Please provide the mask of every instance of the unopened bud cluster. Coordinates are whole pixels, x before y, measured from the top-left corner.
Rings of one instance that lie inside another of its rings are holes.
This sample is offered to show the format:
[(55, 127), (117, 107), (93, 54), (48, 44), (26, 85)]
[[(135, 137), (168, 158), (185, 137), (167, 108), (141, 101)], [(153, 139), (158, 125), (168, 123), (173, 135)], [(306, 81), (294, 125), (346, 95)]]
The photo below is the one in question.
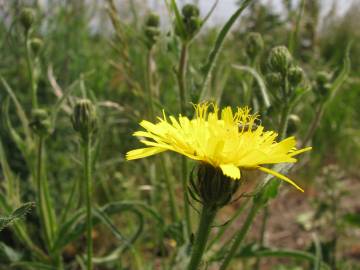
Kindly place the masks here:
[(35, 20), (35, 11), (31, 8), (23, 8), (20, 13), (19, 19), (21, 24), (26, 32), (28, 32), (33, 24)]
[(83, 140), (87, 140), (95, 131), (97, 126), (96, 113), (95, 107), (94, 106), (90, 100), (86, 99), (82, 99), (77, 102), (74, 108), (73, 113), (71, 120), (73, 125), (74, 130), (78, 132)]
[(146, 42), (147, 47), (148, 47), (150, 50), (153, 46), (157, 41), (160, 35), (160, 19), (158, 15), (154, 13), (150, 13), (147, 18), (145, 22), (144, 31)]
[(42, 48), (44, 44), (43, 45), (43, 40), (39, 38), (32, 38), (30, 41), (30, 45), (31, 49), (34, 54), (34, 55), (38, 55)]
[(323, 98), (326, 98), (330, 92), (332, 85), (331, 81), (332, 77), (330, 73), (323, 71), (321, 71), (317, 73), (316, 78), (316, 85), (315, 85), (317, 97), (321, 99)]
[(51, 132), (51, 122), (48, 114), (46, 110), (42, 109), (35, 109), (32, 111), (31, 118), (30, 127), (34, 133), (38, 135), (40, 137), (44, 137), (50, 134)]
[(239, 186), (239, 181), (233, 180), (229, 177), (224, 175), (220, 169), (204, 163), (198, 165), (196, 169), (196, 173), (195, 180), (193, 173), (191, 176), (190, 183), (189, 192), (193, 199), (201, 203), (205, 207), (215, 210), (220, 208), (230, 203), (232, 198), (234, 194), (237, 190)]
[(269, 86), (275, 88), (281, 87), (287, 79), (292, 89), (296, 87), (304, 80), (304, 72), (302, 68), (294, 64), (291, 54), (285, 46), (279, 46), (272, 49), (269, 56), (268, 61), (268, 65), (270, 72), (266, 75), (266, 79)]
[(176, 24), (175, 28), (176, 34), (180, 36), (180, 38), (184, 40), (185, 41), (190, 41), (195, 35), (200, 28), (201, 24), (200, 12), (199, 8), (195, 5), (191, 4), (186, 4), (182, 9), (182, 24), (184, 29), (180, 29), (182, 28), (180, 26)]
[(250, 59), (255, 59), (263, 50), (264, 46), (264, 42), (260, 33), (252, 32), (250, 33), (249, 33), (246, 39), (246, 48), (245, 46), (246, 52), (247, 54)]

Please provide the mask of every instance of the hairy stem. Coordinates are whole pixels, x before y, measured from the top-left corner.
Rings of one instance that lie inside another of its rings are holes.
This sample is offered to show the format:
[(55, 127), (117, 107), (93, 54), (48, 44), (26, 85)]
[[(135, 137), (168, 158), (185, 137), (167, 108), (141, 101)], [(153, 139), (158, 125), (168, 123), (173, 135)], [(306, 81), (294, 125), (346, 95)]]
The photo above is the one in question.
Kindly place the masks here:
[(148, 49), (150, 50), (147, 50), (146, 63), (146, 88), (148, 99), (148, 105), (149, 113), (151, 120), (154, 120), (154, 108), (152, 92), (152, 84), (153, 86), (152, 77), (151, 67), (152, 55), (152, 49)]
[[(165, 166), (166, 162), (164, 156), (161, 156), (160, 162), (161, 170), (163, 171), (165, 180), (166, 187), (168, 191), (169, 197), (171, 215), (174, 222), (178, 220), (178, 215), (176, 206), (175, 201), (174, 189), (172, 181), (171, 181), (169, 172), (167, 167)], [(155, 119), (154, 107), (154, 103), (152, 87), (153, 86), (151, 66), (152, 56), (152, 49), (147, 50), (146, 72), (146, 88), (148, 97), (148, 101), (149, 113), (151, 120)]]
[(31, 58), (30, 48), (29, 39), (29, 32), (27, 32), (25, 38), (26, 59), (27, 66), (31, 88), (32, 106), (33, 110), (34, 109), (38, 107), (37, 96), (37, 88), (33, 70), (34, 68)]
[(86, 189), (86, 215), (87, 237), (87, 270), (93, 270), (92, 259), (93, 250), (92, 231), (92, 206), (91, 202), (92, 196), (92, 188), (91, 165), (91, 137), (90, 135), (85, 138), (83, 142), (84, 164), (84, 177)]
[(205, 250), (208, 238), (211, 230), (211, 226), (216, 215), (217, 210), (215, 209), (210, 208), (205, 205), (202, 209), (200, 221), (196, 235), (194, 244), (192, 248), (191, 257), (190, 262), (187, 268), (187, 270), (197, 270), (201, 262), (202, 257)]
[(48, 191), (48, 187), (46, 179), (42, 174), (43, 170), (43, 164), (44, 142), (44, 138), (40, 136), (38, 137), (37, 152), (37, 159), (36, 176), (36, 180), (39, 210), (41, 223), (44, 229), (45, 237), (45, 241), (48, 249), (51, 249), (52, 242), (54, 234), (55, 225), (52, 216), (52, 212)]
[[(188, 43), (184, 42), (182, 44), (181, 53), (177, 75), (180, 99), (180, 111), (182, 115), (186, 116), (186, 76), (188, 53)], [(182, 157), (181, 163), (182, 175), (182, 184), (184, 200), (185, 221), (186, 231), (185, 236), (188, 237), (191, 232), (191, 226), (190, 211), (188, 195), (187, 190), (187, 179), (188, 169), (186, 157)]]

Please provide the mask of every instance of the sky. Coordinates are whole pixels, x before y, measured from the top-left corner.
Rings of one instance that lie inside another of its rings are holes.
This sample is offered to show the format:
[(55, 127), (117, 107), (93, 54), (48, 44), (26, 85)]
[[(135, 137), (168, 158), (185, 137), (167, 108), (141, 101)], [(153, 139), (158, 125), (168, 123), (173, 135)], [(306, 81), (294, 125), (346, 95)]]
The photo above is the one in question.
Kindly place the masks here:
[[(236, 7), (236, 0), (219, 0), (217, 7), (213, 15), (213, 20), (219, 21), (223, 21), (227, 19), (229, 15)], [(354, 0), (321, 0), (322, 10), (322, 15), (326, 14), (331, 8), (334, 2), (336, 1), (339, 9), (339, 14), (343, 14), (351, 5)], [(273, 6), (276, 11), (281, 11), (282, 0), (261, 0), (265, 3), (268, 3)], [(213, 5), (214, 1), (204, 0), (200, 0), (199, 2), (202, 10), (210, 10), (211, 6)], [(295, 3), (300, 1), (298, 0)]]
[[(220, 0), (210, 20), (210, 23), (221, 23), (227, 20), (229, 16), (236, 8), (236, 2), (239, 2), (239, 0)], [(335, 1), (339, 9), (337, 14), (341, 15), (356, 1), (360, 1), (360, 0), (321, 0), (322, 10), (322, 16), (324, 16), (331, 8)], [(202, 13), (205, 14), (210, 10), (215, 0), (198, 0)], [(281, 12), (282, 0), (259, 0), (264, 3), (268, 3), (273, 6), (274, 10)], [(157, 9), (161, 6), (163, 1), (155, 0), (149, 0), (151, 7)], [(189, 2), (185, 0), (178, 0), (177, 2), (181, 4)], [(301, 0), (294, 0), (295, 5)]]

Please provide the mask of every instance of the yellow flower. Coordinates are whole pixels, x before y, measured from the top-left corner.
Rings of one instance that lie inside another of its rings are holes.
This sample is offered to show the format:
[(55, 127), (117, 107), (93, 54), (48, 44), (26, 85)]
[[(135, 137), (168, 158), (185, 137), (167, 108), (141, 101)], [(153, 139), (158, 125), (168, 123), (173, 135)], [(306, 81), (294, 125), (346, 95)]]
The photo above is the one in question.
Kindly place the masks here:
[(132, 160), (146, 157), (169, 150), (186, 156), (194, 160), (207, 163), (222, 170), (223, 174), (233, 179), (240, 179), (241, 176), (240, 169), (257, 169), (275, 176), (291, 184), (300, 190), (303, 191), (297, 184), (285, 176), (268, 168), (260, 166), (265, 164), (290, 163), (296, 162), (295, 156), (311, 149), (311, 147), (297, 150), (295, 137), (290, 137), (279, 142), (274, 141), (278, 135), (275, 131), (264, 131), (264, 127), (253, 123), (259, 115), (250, 115), (250, 108), (238, 108), (234, 114), (230, 107), (226, 107), (221, 110), (221, 114), (219, 116), (219, 108), (214, 104), (202, 103), (195, 106), (195, 115), (194, 119), (188, 119), (187, 117), (179, 115), (178, 119), (172, 116), (168, 120), (164, 112), (162, 118), (158, 118), (159, 122), (155, 124), (145, 120), (139, 124), (147, 131), (137, 131), (133, 135), (141, 138), (141, 142), (148, 147), (129, 151), (126, 155), (126, 160)]

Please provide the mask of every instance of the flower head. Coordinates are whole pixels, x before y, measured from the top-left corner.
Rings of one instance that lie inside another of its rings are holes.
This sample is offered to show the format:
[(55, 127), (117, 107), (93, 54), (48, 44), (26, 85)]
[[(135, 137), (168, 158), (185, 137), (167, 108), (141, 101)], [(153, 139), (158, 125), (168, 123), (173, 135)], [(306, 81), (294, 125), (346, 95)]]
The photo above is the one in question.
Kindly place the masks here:
[(264, 131), (264, 126), (254, 124), (259, 115), (251, 115), (249, 107), (239, 108), (234, 113), (230, 107), (225, 107), (220, 111), (216, 104), (203, 103), (203, 104), (194, 105), (195, 109), (195, 117), (192, 119), (179, 115), (178, 119), (172, 116), (168, 119), (163, 112), (163, 118), (158, 118), (159, 122), (155, 124), (145, 120), (139, 124), (146, 130), (134, 132), (134, 136), (140, 137), (140, 141), (148, 147), (129, 151), (126, 155), (127, 160), (132, 160), (146, 157), (170, 150), (178, 153), (194, 160), (208, 164), (216, 168), (220, 168), (223, 174), (233, 179), (240, 179), (241, 175), (241, 169), (258, 169), (262, 171), (273, 175), (285, 181), (290, 183), (300, 190), (302, 190), (297, 184), (285, 176), (263, 166), (265, 164), (274, 164), (288, 162), (292, 163), (298, 161), (293, 157), (312, 148), (296, 149), (296, 141), (293, 136), (279, 142), (274, 141), (278, 135), (275, 131)]

